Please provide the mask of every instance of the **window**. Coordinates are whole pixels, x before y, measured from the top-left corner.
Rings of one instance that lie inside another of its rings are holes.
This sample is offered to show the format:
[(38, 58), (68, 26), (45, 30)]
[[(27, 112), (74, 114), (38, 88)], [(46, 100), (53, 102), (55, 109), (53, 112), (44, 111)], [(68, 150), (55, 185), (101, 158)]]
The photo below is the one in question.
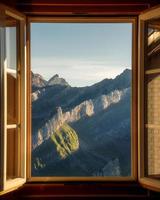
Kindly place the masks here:
[(1, 24), (1, 50), (0, 48), (1, 56), (1, 78), (2, 76), (1, 85), (1, 139), (1, 175), (0, 177), (2, 190), (10, 190), (13, 186), (17, 187), (25, 182), (26, 178), (26, 174), (24, 166), (26, 165), (26, 133), (25, 112), (26, 114), (25, 101), (26, 92), (25, 83), (25, 75), (24, 52), (24, 20), (23, 16), (16, 15), (15, 13), (4, 7), (3, 11), (1, 11), (0, 15), (3, 16), (3, 24)]
[(68, 180), (81, 180), (81, 178), (89, 180), (100, 178), (129, 178), (133, 177), (134, 160), (131, 159), (135, 153), (131, 146), (131, 142), (135, 136), (134, 128), (131, 124), (131, 116), (135, 114), (135, 108), (132, 109), (131, 96), (135, 95), (135, 90), (132, 94), (132, 67), (134, 72), (136, 67), (133, 65), (132, 50), (135, 45), (131, 43), (135, 28), (134, 20), (122, 19), (122, 23), (114, 21), (107, 22), (107, 20), (92, 21), (82, 20), (77, 23), (70, 21), (64, 23), (62, 18), (61, 23), (31, 23), (31, 60), (32, 82), (32, 131), (31, 135), (32, 141), (31, 168), (31, 178), (42, 177), (50, 177), (53, 181), (55, 176), (61, 180), (65, 177)]
[[(160, 160), (159, 162), (160, 150), (160, 120), (159, 122), (160, 116), (160, 104), (159, 106), (160, 98), (159, 94), (160, 90), (160, 30), (160, 16), (156, 15), (156, 13), (152, 12), (149, 16), (147, 13), (141, 16), (140, 19), (142, 34), (140, 40), (141, 49), (140, 50), (141, 59), (139, 60), (141, 68), (140, 67), (141, 72), (139, 73), (140, 77), (139, 98), (139, 134), (140, 146), (141, 152), (139, 152), (139, 159), (141, 163), (139, 163), (140, 172), (139, 175), (140, 181), (147, 186), (151, 184), (153, 188), (159, 188)], [(150, 18), (152, 14), (152, 20)]]
[[(131, 173), (124, 176), (107, 176), (104, 180), (102, 171), (96, 173), (94, 177), (88, 176), (88, 179), (72, 178), (70, 180), (87, 180), (92, 181), (124, 180), (131, 181), (136, 180), (137, 170), (137, 162), (138, 164), (138, 181), (145, 187), (155, 190), (160, 190), (159, 169), (159, 104), (159, 76), (160, 72), (159, 59), (159, 35), (160, 29), (159, 27), (160, 11), (159, 7), (149, 11), (139, 16), (139, 29), (138, 44), (136, 37), (137, 33), (135, 19), (129, 17), (129, 19), (123, 18), (89, 18), (55, 18), (28, 18), (29, 23), (27, 27), (27, 57), (25, 57), (25, 16), (20, 13), (0, 4), (0, 74), (1, 79), (0, 92), (1, 96), (0, 103), (1, 111), (0, 124), (1, 130), (0, 141), (0, 195), (16, 188), (22, 185), (27, 181), (67, 181), (69, 180), (65, 175), (57, 178), (53, 176), (46, 177), (45, 173), (43, 177), (33, 177), (31, 173), (33, 168), (31, 168), (32, 158), (37, 162), (33, 165), (35, 170), (39, 167), (43, 169), (44, 165), (43, 160), (31, 157), (32, 144), (31, 139), (31, 107), (31, 75), (34, 76), (31, 72), (30, 59), (30, 38), (30, 23), (41, 22), (56, 22), (58, 24), (64, 22), (85, 22), (89, 19), (88, 24), (104, 22), (104, 24), (115, 21), (119, 23), (132, 23), (132, 35), (133, 43), (132, 58), (139, 58), (139, 63), (138, 72), (136, 69), (136, 59), (132, 60), (132, 75), (132, 90), (131, 141)], [(65, 125), (58, 135), (63, 135), (66, 130), (70, 133), (71, 138), (75, 138), (75, 132), (70, 125)], [(49, 83), (55, 83), (55, 77), (58, 84), (60, 80), (67, 85), (67, 83), (56, 75)], [(57, 118), (64, 114), (67, 110), (57, 107), (58, 114)], [(60, 142), (61, 137), (52, 137), (52, 143), (56, 143)], [(32, 95), (33, 100), (42, 95), (41, 91)], [(138, 120), (138, 147), (137, 144), (137, 122)], [(37, 76), (40, 84), (47, 83), (39, 80), (41, 77)], [(138, 76), (138, 96), (137, 93), (137, 74)], [(66, 135), (65, 140), (69, 141), (70, 137)], [(66, 151), (62, 151), (62, 156), (64, 156)], [(136, 47), (139, 43), (138, 54)], [(41, 142), (41, 134), (38, 140)], [(26, 68), (25, 59), (27, 62), (27, 70)], [(138, 110), (136, 106), (138, 101)], [(26, 147), (26, 138), (28, 145)], [(101, 115), (97, 120), (103, 116)], [(93, 116), (87, 116), (88, 118)]]

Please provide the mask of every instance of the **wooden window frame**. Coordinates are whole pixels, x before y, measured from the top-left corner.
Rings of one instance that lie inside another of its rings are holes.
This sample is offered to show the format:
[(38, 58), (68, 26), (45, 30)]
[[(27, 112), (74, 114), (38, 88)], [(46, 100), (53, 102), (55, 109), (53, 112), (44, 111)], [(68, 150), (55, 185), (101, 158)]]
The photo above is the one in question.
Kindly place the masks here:
[[(27, 112), (27, 125), (28, 131), (27, 140), (28, 138), (27, 147), (27, 182), (72, 182), (74, 181), (79, 182), (86, 181), (93, 182), (123, 181), (136, 181), (138, 176), (137, 165), (138, 160), (137, 152), (138, 154), (137, 127), (137, 100), (138, 89), (137, 70), (138, 72), (137, 60), (137, 17), (109, 17), (111, 16), (104, 17), (100, 16), (94, 17), (93, 16), (89, 17), (79, 17), (71, 16), (63, 17), (65, 16), (59, 17), (37, 17), (28, 17), (27, 20), (27, 64), (27, 103), (28, 107)], [(33, 177), (31, 174), (31, 140), (32, 134), (31, 125), (32, 127), (31, 120), (32, 119), (31, 112), (32, 103), (31, 100), (31, 56), (30, 49), (31, 51), (30, 36), (30, 27), (31, 23), (35, 23), (40, 23), (103, 23), (101, 22), (108, 23), (132, 23), (132, 86), (131, 121), (131, 176), (125, 177), (87, 177)]]
[(148, 11), (146, 11), (140, 15), (139, 16), (139, 39), (138, 46), (139, 44), (138, 51), (139, 58), (138, 61), (138, 111), (138, 179), (141, 184), (146, 188), (155, 190), (156, 191), (160, 191), (160, 181), (155, 179), (150, 178), (145, 176), (145, 143), (144, 145), (145, 137), (145, 129), (147, 125), (144, 118), (145, 108), (144, 104), (145, 100), (144, 96), (145, 86), (144, 79), (145, 75), (153, 74), (159, 72), (160, 72), (160, 69), (153, 69), (145, 70), (145, 43), (144, 39), (145, 31), (145, 24), (147, 20), (150, 20), (156, 18), (160, 18), (160, 6), (155, 6), (157, 7), (154, 7)]
[[(143, 14), (136, 17), (129, 16), (119, 17), (114, 13), (115, 17), (104, 15), (98, 15), (96, 12), (96, 17), (91, 15), (86, 16), (79, 16), (82, 14), (72, 14), (60, 13), (64, 16), (60, 17), (54, 16), (54, 13), (52, 11), (53, 16), (47, 17), (41, 16), (45, 13), (37, 13), (40, 17), (33, 16), (31, 17), (27, 16), (27, 50), (27, 79), (24, 85), (27, 84), (27, 89), (25, 85), (27, 92), (27, 101), (25, 104), (27, 111), (27, 123), (24, 129), (28, 132), (27, 138), (28, 140), (26, 148), (27, 148), (27, 177), (29, 177), (26, 186), (22, 190), (27, 196), (28, 193), (33, 194), (35, 190), (38, 191), (40, 190), (42, 195), (44, 189), (49, 189), (50, 192), (54, 187), (53, 193), (51, 192), (52, 197), (61, 196), (61, 193), (57, 192), (63, 188), (64, 196), (69, 194), (67, 193), (72, 193), (71, 196), (80, 196), (81, 192), (86, 191), (86, 185), (90, 182), (94, 181), (94, 185), (88, 185), (89, 189), (96, 190), (92, 192), (90, 191), (84, 192), (86, 196), (95, 196), (98, 187), (102, 188), (101, 192), (105, 197), (107, 192), (104, 192), (108, 189), (112, 188), (115, 193), (115, 189), (127, 187), (134, 188), (136, 184), (136, 188), (139, 188), (138, 181), (142, 184), (141, 185), (149, 189), (160, 191), (160, 185), (159, 181), (148, 178), (144, 176), (144, 144), (143, 146), (144, 138), (144, 120), (142, 115), (143, 109), (143, 91), (144, 87), (143, 83), (144, 77), (144, 48), (143, 35), (144, 21), (151, 18), (155, 17), (155, 7), (148, 13)], [(132, 47), (132, 65), (136, 67), (132, 68), (132, 88), (134, 92), (132, 104), (132, 111), (133, 109), (135, 114), (132, 118), (132, 123), (134, 135), (132, 133), (132, 147), (134, 154), (132, 157), (134, 161), (133, 170), (134, 177), (129, 177), (129, 179), (123, 179), (116, 177), (107, 178), (102, 180), (96, 178), (91, 180), (91, 178), (82, 180), (77, 179), (81, 184), (78, 186), (73, 183), (67, 186), (63, 183), (66, 181), (78, 181), (76, 180), (64, 180), (64, 178), (61, 180), (55, 180), (55, 178), (50, 179), (44, 178), (33, 180), (33, 177), (30, 177), (31, 160), (31, 153), (29, 150), (31, 143), (31, 100), (30, 96), (31, 92), (31, 86), (30, 63), (30, 23), (33, 21), (38, 22), (52, 22), (56, 20), (68, 20), (73, 21), (80, 20), (78, 21), (94, 19), (100, 20), (103, 19), (112, 21), (116, 19), (121, 20), (121, 19), (134, 21), (134, 26), (133, 43), (134, 47)], [(3, 97), (3, 73), (0, 67), (0, 78), (1, 83), (0, 88), (0, 93)], [(0, 54), (3, 58), (4, 54), (1, 50), (4, 46), (4, 41), (1, 40), (0, 46)], [(0, 195), (15, 189), (19, 187), (19, 184), (6, 191), (0, 192)], [(13, 13), (15, 18), (16, 10), (13, 12), (13, 9), (6, 7), (9, 13)], [(4, 115), (2, 109), (1, 110), (0, 122), (2, 123)], [(138, 29), (137, 26), (138, 18), (139, 16), (139, 39), (137, 33)], [(3, 152), (0, 152), (0, 157), (4, 160), (3, 156)], [(0, 100), (1, 106), (4, 103), (2, 97)], [(3, 18), (0, 14), (0, 22), (3, 22)], [(62, 182), (62, 184), (53, 183), (56, 181)], [(0, 29), (0, 34), (4, 34), (2, 29)], [(137, 64), (138, 55), (140, 55), (141, 60), (139, 59)], [(0, 170), (1, 176), (3, 175), (3, 170)], [(18, 19), (21, 13), (17, 12)], [(4, 146), (3, 140), (1, 140), (1, 145)], [(38, 184), (29, 184), (34, 181)], [(149, 71), (146, 73), (154, 73), (154, 71)], [(1, 125), (1, 132), (3, 129), (3, 125)], [(160, 8), (158, 8), (158, 12), (160, 13)], [(21, 63), (24, 58), (21, 57)], [(54, 184), (45, 184), (51, 182)], [(1, 3), (0, 5), (0, 13), (1, 11)], [(82, 183), (86, 183), (82, 187)], [(0, 163), (2, 167), (3, 163)], [(80, 190), (77, 192), (77, 188)], [(137, 135), (137, 130), (138, 132), (138, 138)], [(138, 173), (137, 170), (137, 165), (138, 167)], [(137, 43), (139, 45), (137, 48)], [(0, 66), (2, 66), (1, 62)], [(80, 188), (84, 188), (81, 190)], [(43, 188), (43, 190), (39, 189)], [(24, 15), (21, 16), (25, 17)]]
[[(25, 39), (24, 35), (25, 31), (24, 26), (25, 28), (25, 15), (21, 14), (15, 10), (8, 7), (4, 5), (0, 4), (0, 12), (2, 13), (1, 26), (2, 26), (1, 31), (1, 45), (0, 50), (1, 55), (0, 72), (1, 83), (0, 88), (1, 99), (0, 105), (1, 111), (1, 116), (0, 120), (1, 125), (0, 130), (2, 134), (0, 138), (1, 145), (0, 145), (2, 150), (0, 156), (1, 163), (0, 174), (1, 179), (0, 190), (0, 195), (8, 192), (14, 190), (25, 183), (26, 181), (26, 125), (26, 65), (24, 56), (25, 54), (25, 49), (24, 47), (25, 43)], [(21, 147), (21, 151), (18, 156), (19, 158), (23, 158), (23, 162), (21, 163), (20, 170), (21, 177), (14, 178), (8, 181), (6, 177), (8, 172), (6, 172), (7, 166), (7, 135), (6, 131), (8, 127), (11, 128), (15, 128), (16, 124), (7, 126), (7, 104), (6, 100), (7, 90), (7, 71), (8, 71), (5, 59), (5, 16), (11, 17), (19, 21), (19, 26), (17, 29), (17, 66), (17, 74), (19, 77), (18, 85), (19, 91), (17, 95), (20, 103), (18, 106), (19, 110), (20, 110), (18, 122), (20, 122), (21, 126), (18, 135), (21, 131), (22, 135), (20, 139)]]

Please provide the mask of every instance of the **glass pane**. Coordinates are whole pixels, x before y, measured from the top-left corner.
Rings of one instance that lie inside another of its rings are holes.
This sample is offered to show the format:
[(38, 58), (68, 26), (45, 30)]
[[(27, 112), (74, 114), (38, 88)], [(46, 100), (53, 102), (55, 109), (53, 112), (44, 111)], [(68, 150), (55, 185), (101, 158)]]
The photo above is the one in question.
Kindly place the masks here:
[(7, 179), (13, 179), (19, 177), (20, 173), (19, 168), (20, 170), (20, 165), (19, 167), (20, 161), (20, 155), (19, 157), (20, 150), (20, 146), (18, 133), (18, 129), (8, 129), (7, 132)]
[(17, 31), (18, 21), (17, 21), (13, 18), (9, 16), (6, 16), (6, 54), (7, 64), (7, 68), (13, 69), (17, 69)]
[(75, 177), (104, 177), (113, 176), (122, 177), (131, 176), (131, 107), (132, 49), (132, 23), (31, 23), (31, 34), (32, 90), (32, 176)]
[(145, 127), (146, 125), (145, 134), (145, 161), (146, 165), (145, 170), (145, 175), (148, 176), (155, 178), (160, 178), (160, 123), (160, 19), (158, 18), (159, 19), (154, 19), (146, 22), (146, 28), (147, 32), (145, 52), (145, 70), (149, 70), (145, 76)]
[(160, 127), (159, 129), (153, 128), (148, 128), (147, 132), (148, 138), (148, 176), (151, 176), (155, 178), (160, 178)]
[(146, 75), (146, 109), (147, 111), (145, 116), (146, 124), (148, 127), (145, 132), (146, 138), (146, 152), (146, 162), (148, 167), (146, 167), (146, 176), (150, 176), (154, 178), (160, 178), (160, 129), (160, 73), (158, 73), (154, 74)]
[(17, 83), (17, 79), (16, 74), (12, 73), (7, 73), (7, 124), (17, 124), (18, 120), (17, 117), (18, 119), (17, 115), (18, 111), (18, 94), (17, 87), (18, 87)]
[(147, 75), (146, 78), (146, 101), (147, 111), (145, 117), (146, 115), (146, 124), (159, 125), (160, 125), (160, 73), (156, 73), (158, 74)]
[(155, 69), (160, 68), (160, 19), (156, 19), (149, 21), (146, 23), (148, 31), (147, 34), (148, 40), (146, 50), (147, 48), (146, 64), (146, 68), (149, 69)]

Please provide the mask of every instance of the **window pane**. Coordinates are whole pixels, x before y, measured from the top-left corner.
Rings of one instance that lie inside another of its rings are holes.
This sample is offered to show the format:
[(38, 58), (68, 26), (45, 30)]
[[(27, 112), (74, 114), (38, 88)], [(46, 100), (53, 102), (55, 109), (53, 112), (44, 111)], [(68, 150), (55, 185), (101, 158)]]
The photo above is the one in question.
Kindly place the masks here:
[(144, 157), (146, 166), (145, 169), (145, 176), (147, 177), (149, 176), (155, 178), (160, 178), (160, 158), (159, 160), (160, 154), (160, 47), (160, 19), (154, 19), (146, 22), (147, 36), (147, 40), (145, 50), (145, 71), (146, 69), (145, 78), (145, 111), (147, 112), (144, 112), (145, 118), (145, 127), (146, 125), (145, 134), (145, 142), (144, 140), (145, 148), (145, 155)]
[(7, 68), (16, 69), (17, 67), (17, 28), (18, 22), (13, 18), (9, 16), (8, 16), (6, 20), (6, 54), (7, 64)]
[(160, 68), (160, 60), (159, 56), (160, 48), (160, 19), (155, 19), (147, 22), (146, 25), (148, 29), (147, 38), (148, 36), (148, 41), (146, 47), (147, 52), (145, 53), (147, 54), (146, 59), (146, 68), (149, 69), (155, 69)]
[(32, 176), (87, 177), (131, 176), (131, 88), (132, 44), (132, 23), (31, 23), (31, 38), (32, 86)]
[(17, 116), (18, 110), (18, 93), (17, 88), (18, 90), (17, 86), (18, 88), (17, 81), (17, 77), (16, 77), (17, 75), (13, 73), (7, 73), (7, 123), (10, 124), (14, 124), (18, 122)]
[(6, 16), (6, 30), (5, 34), (6, 40), (6, 51), (7, 75), (7, 124), (13, 124), (18, 123), (18, 115), (17, 117), (18, 109), (18, 91), (17, 72), (17, 53), (18, 49), (17, 42), (17, 36), (18, 24), (19, 22), (15, 19), (9, 16)]
[(146, 116), (146, 122), (147, 124), (160, 125), (160, 73), (156, 73), (158, 74), (148, 75), (146, 77), (146, 98), (147, 112), (145, 116)]
[(25, 52), (25, 41), (25, 37), (24, 33), (25, 29), (25, 16), (23, 19), (23, 15), (15, 11), (4, 6), (2, 6), (2, 10), (0, 12), (2, 14), (1, 18), (3, 27), (3, 30), (1, 30), (2, 35), (1, 42), (1, 50), (2, 50), (0, 59), (1, 61), (1, 78), (2, 88), (1, 94), (2, 104), (1, 115), (2, 113), (2, 118), (1, 137), (2, 150), (0, 154), (2, 155), (1, 162), (2, 160), (1, 167), (2, 165), (1, 173), (3, 181), (2, 182), (1, 189), (5, 191), (9, 191), (22, 185), (26, 179), (26, 105), (22, 105), (26, 103), (26, 69), (24, 56)]
[(148, 175), (151, 176), (155, 177), (156, 178), (160, 178), (160, 158), (159, 160), (160, 156), (160, 127), (159, 129), (153, 128), (148, 128), (147, 132), (148, 136)]
[(20, 173), (19, 168), (20, 170), (19, 166), (20, 162), (19, 158), (20, 159), (19, 155), (20, 147), (18, 132), (18, 129), (8, 129), (7, 132), (7, 179), (13, 179), (19, 177)]

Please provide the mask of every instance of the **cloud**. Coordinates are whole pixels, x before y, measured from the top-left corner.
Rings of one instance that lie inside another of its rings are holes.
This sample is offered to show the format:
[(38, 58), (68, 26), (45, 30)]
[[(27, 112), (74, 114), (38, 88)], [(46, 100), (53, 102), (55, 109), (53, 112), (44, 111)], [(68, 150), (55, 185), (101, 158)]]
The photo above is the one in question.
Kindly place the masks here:
[(45, 79), (49, 79), (51, 77), (55, 74), (59, 74), (59, 76), (65, 78), (68, 83), (73, 86), (84, 86), (91, 85), (102, 80), (106, 78), (113, 78), (122, 72), (125, 68), (129, 68), (130, 63), (125, 63), (125, 61), (119, 60), (108, 60), (89, 58), (91, 59), (84, 59), (74, 58), (72, 59), (63, 57), (33, 57), (32, 60), (32, 70), (33, 72), (41, 74)]

